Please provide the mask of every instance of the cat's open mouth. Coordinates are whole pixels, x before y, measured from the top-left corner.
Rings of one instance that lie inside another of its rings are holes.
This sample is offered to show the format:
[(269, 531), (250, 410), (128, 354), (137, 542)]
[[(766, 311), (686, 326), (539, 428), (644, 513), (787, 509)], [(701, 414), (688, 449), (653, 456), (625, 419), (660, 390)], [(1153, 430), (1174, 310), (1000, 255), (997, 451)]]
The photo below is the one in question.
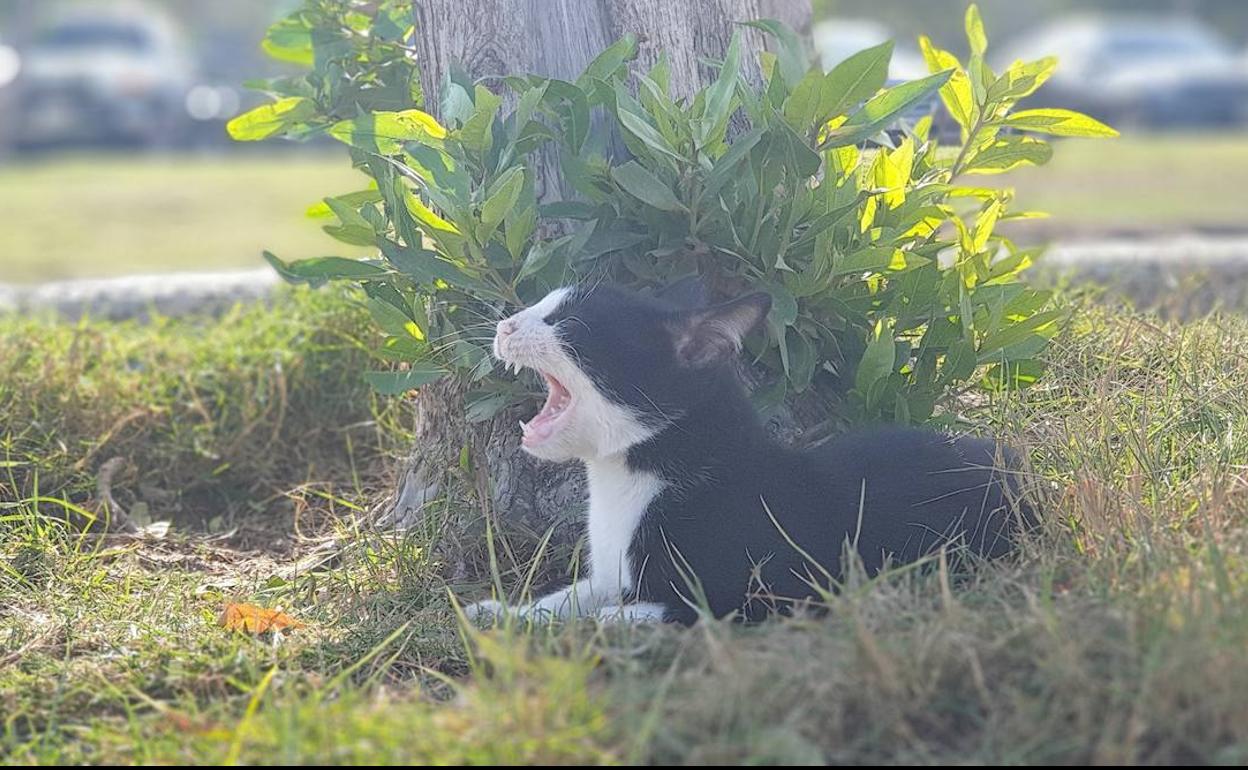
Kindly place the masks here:
[(550, 439), (558, 429), (560, 420), (570, 411), (572, 396), (568, 389), (555, 377), (545, 372), (539, 372), (546, 382), (548, 390), (547, 398), (540, 412), (527, 422), (521, 421), (522, 441), (523, 446), (533, 447)]

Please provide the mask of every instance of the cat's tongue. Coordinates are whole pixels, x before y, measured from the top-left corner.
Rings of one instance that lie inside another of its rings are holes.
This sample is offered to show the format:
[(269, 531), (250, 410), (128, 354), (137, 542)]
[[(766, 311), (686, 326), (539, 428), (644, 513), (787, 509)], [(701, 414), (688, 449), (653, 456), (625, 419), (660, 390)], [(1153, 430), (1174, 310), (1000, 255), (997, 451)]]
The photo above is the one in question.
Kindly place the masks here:
[(547, 441), (554, 433), (557, 420), (564, 413), (571, 401), (570, 393), (565, 386), (549, 374), (541, 373), (547, 382), (548, 390), (547, 399), (540, 412), (527, 423), (521, 421), (522, 445), (531, 446)]

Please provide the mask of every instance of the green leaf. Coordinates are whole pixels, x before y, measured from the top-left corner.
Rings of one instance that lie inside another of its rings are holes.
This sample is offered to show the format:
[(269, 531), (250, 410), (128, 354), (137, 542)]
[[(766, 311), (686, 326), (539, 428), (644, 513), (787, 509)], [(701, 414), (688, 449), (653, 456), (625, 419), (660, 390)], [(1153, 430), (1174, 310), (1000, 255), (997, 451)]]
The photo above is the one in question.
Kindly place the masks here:
[(772, 305), (768, 317), (779, 328), (792, 325), (796, 322), (799, 310), (797, 302), (791, 291), (782, 285), (776, 284), (769, 284), (763, 287), (772, 296)]
[(858, 365), (855, 377), (855, 389), (865, 396), (875, 383), (890, 376), (896, 367), (896, 346), (891, 329), (886, 327), (882, 321), (877, 321), (873, 336), (868, 343)]
[(1110, 138), (1120, 135), (1115, 129), (1088, 116), (1074, 111), (1050, 108), (1019, 111), (1009, 116), (1004, 123), (1012, 128), (1060, 136), (1073, 137)]
[(375, 264), (339, 257), (324, 257), (301, 260), (293, 262), (285, 262), (268, 251), (263, 251), (263, 257), (279, 274), (285, 280), (291, 283), (304, 283), (317, 287), (331, 280), (364, 280), (382, 278), (389, 274), (386, 269)]
[(833, 274), (838, 275), (889, 271), (894, 272), (902, 272), (930, 263), (930, 258), (894, 247), (884, 246), (869, 246), (844, 256), (834, 264)]
[(492, 419), (506, 408), (520, 400), (520, 396), (514, 392), (482, 389), (468, 394), (465, 398), (465, 417), (470, 424), (476, 424)]
[(1066, 314), (1061, 308), (1037, 313), (1017, 322), (1002, 330), (986, 337), (981, 343), (978, 353), (979, 363), (986, 363), (1001, 358), (995, 353), (1023, 340), (1035, 333), (1039, 333), (1051, 327), (1055, 329), (1055, 323)]
[(978, 363), (974, 345), (964, 338), (960, 338), (951, 344), (940, 371), (940, 381), (946, 385), (959, 381), (965, 381), (973, 375)]
[(350, 205), (344, 201), (327, 196), (323, 201), (343, 225), (356, 226), (367, 229), (371, 235), (372, 231), (371, 225), (359, 212), (356, 207)]
[(815, 117), (822, 121), (842, 114), (873, 96), (885, 85), (894, 48), (893, 40), (859, 52), (836, 65), (825, 77), (818, 113)]
[(580, 262), (589, 261), (605, 254), (627, 249), (649, 240), (649, 236), (643, 233), (608, 229), (595, 228), (589, 237), (579, 244), (571, 244), (577, 248), (572, 256), (575, 261)]
[(881, 92), (871, 99), (842, 125), (828, 131), (821, 148), (837, 147), (856, 143), (889, 126), (897, 117), (941, 88), (952, 77), (953, 69), (902, 84)]
[(468, 149), (485, 155), (491, 149), (493, 137), (493, 127), (502, 99), (483, 86), (477, 85), (475, 89), (475, 108), (472, 114), (455, 134), (456, 138)]
[(881, 148), (873, 164), (873, 173), (875, 185), (883, 191), (882, 200), (890, 210), (898, 207), (905, 202), (914, 164), (914, 143), (912, 138), (907, 137), (896, 150), (891, 151)]
[(503, 220), (507, 213), (516, 204), (524, 185), (524, 167), (515, 166), (509, 169), (492, 184), (488, 196), (481, 207), (481, 240), (485, 241)]
[(972, 238), (971, 253), (976, 254), (982, 252), (987, 248), (988, 242), (993, 233), (996, 224), (1003, 210), (1003, 206), (1000, 200), (993, 200), (978, 217)]
[(295, 14), (282, 19), (270, 26), (261, 44), (262, 49), (273, 59), (308, 67), (314, 65), (314, 56), (311, 27), (299, 15)]
[(227, 130), (232, 139), (239, 141), (256, 141), (282, 133), (292, 126), (314, 118), (317, 108), (313, 101), (304, 97), (295, 96), (281, 99), (255, 108), (234, 118), (227, 123)]
[(732, 106), (737, 79), (740, 71), (740, 32), (734, 31), (716, 81), (705, 91), (705, 108), (702, 117), (699, 144), (705, 143), (714, 127), (726, 121)]
[(510, 210), (504, 218), (505, 244), (513, 259), (518, 258), (524, 245), (535, 230), (537, 219), (537, 209), (535, 205), (530, 204), (517, 213), (514, 209)]
[(685, 207), (677, 198), (672, 190), (650, 171), (635, 161), (611, 168), (611, 176), (625, 191), (653, 207), (667, 211), (685, 211)]
[(779, 44), (776, 56), (782, 80), (788, 89), (794, 88), (807, 72), (809, 65), (809, 59), (801, 41), (790, 27), (774, 19), (759, 19), (745, 22), (744, 25), (764, 31), (776, 38)]
[(514, 125), (520, 127), (522, 132), (528, 124), (545, 95), (547, 84), (543, 82), (541, 85), (529, 88), (521, 95), (514, 113)]
[(669, 143), (646, 119), (621, 108), (618, 112), (618, 119), (625, 129), (648, 147), (663, 155), (679, 161), (685, 160)]
[(385, 301), (376, 297), (369, 297), (366, 302), (370, 314), (380, 327), (389, 334), (402, 337), (407, 336), (418, 341), (424, 341), (426, 337), (424, 330), (411, 318), (404, 311)]
[[(368, 204), (382, 201), (382, 196), (374, 185), (370, 189), (334, 196), (334, 200), (355, 209)], [(324, 198), (322, 201), (312, 205), (306, 210), (305, 215), (309, 218), (329, 218), (335, 214)]]
[(416, 247), (404, 246), (386, 239), (379, 239), (379, 246), (386, 259), (405, 275), (417, 283), (426, 286), (435, 286), (439, 280), (458, 289), (493, 299), (504, 299), (499, 293), (468, 273), (460, 266), (435, 252)]
[(802, 333), (795, 331), (790, 335), (786, 333), (786, 341), (791, 340), (789, 347), (790, 366), (789, 377), (794, 386), (796, 392), (804, 392), (811, 382), (818, 362), (817, 352), (813, 343)]
[(442, 149), (419, 144), (410, 143), (405, 147), (404, 166), (424, 183), (427, 193), (432, 198), (435, 194), (444, 199), (453, 198), (462, 201), (468, 199), (470, 184), (469, 175), (459, 163)]
[(960, 62), (953, 54), (935, 47), (926, 36), (920, 36), (919, 41), (921, 50), (930, 71), (937, 72), (953, 69), (954, 71), (948, 82), (940, 90), (941, 98), (951, 116), (964, 128), (969, 130), (976, 119), (977, 109), (972, 87), (967, 75), (961, 68)]
[(545, 102), (554, 106), (561, 118), (567, 143), (574, 153), (579, 153), (590, 131), (590, 107), (586, 93), (575, 85), (564, 81), (551, 79), (547, 81), (544, 97)]
[(765, 128), (761, 126), (756, 126), (748, 132), (736, 138), (728, 150), (714, 164), (701, 191), (702, 198), (714, 198), (719, 191), (735, 175), (737, 167), (741, 161), (748, 157), (750, 151), (758, 142), (765, 132)]
[(539, 272), (549, 263), (554, 249), (552, 244), (536, 241), (530, 248), (515, 280), (518, 283)]
[(783, 106), (783, 114), (786, 121), (798, 131), (806, 131), (819, 113), (824, 84), (824, 74), (816, 68), (809, 71), (797, 85), (786, 99)]
[(583, 73), (576, 81), (576, 85), (584, 90), (588, 87), (591, 80), (601, 80), (606, 81), (611, 79), (620, 72), (626, 63), (636, 58), (638, 50), (638, 41), (636, 36), (630, 33), (624, 36), (606, 49), (592, 60)]
[(439, 215), (425, 204), (410, 188), (403, 187), (403, 200), (408, 211), (427, 232), (435, 237), (448, 235), (462, 238), (461, 231), (451, 222)]
[(992, 84), (987, 93), (987, 99), (991, 102), (1002, 100), (1018, 100), (1032, 94), (1047, 81), (1055, 70), (1058, 62), (1057, 57), (1046, 57), (1029, 63), (1016, 62)]
[(1047, 143), (1030, 137), (1018, 136), (1007, 136), (975, 154), (965, 170), (966, 173), (985, 174), (1003, 173), (1023, 165), (1043, 165), (1052, 157), (1052, 149)]
[(375, 246), (376, 234), (371, 226), (347, 225), (327, 225), (322, 227), (323, 231), (340, 242), (358, 246)]
[(399, 112), (375, 112), (339, 122), (330, 127), (328, 134), (350, 146), (387, 155), (395, 155), (401, 151), (404, 142), (415, 142), (440, 149), (448, 131), (429, 114), (419, 110), (412, 109)]
[(976, 4), (972, 3), (968, 6), (965, 16), (965, 25), (967, 37), (972, 55), (982, 57), (987, 50), (988, 42), (981, 15)]
[(472, 94), (462, 85), (451, 78), (443, 78), (441, 89), (439, 117), (449, 126), (456, 125), (463, 126), (471, 117), (475, 110)]
[(363, 377), (374, 389), (383, 395), (393, 396), (422, 387), (443, 378), (448, 374), (447, 370), (428, 364), (412, 364), (410, 369), (396, 372), (374, 371), (366, 372)]

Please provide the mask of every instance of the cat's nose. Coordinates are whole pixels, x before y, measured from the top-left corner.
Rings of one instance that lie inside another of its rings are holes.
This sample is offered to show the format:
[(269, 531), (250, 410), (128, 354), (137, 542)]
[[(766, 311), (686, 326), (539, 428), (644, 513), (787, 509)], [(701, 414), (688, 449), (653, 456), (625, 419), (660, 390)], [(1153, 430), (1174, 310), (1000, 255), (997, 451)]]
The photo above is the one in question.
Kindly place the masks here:
[(505, 337), (514, 333), (517, 328), (517, 321), (513, 318), (508, 318), (501, 321), (497, 324), (496, 332), (498, 337)]

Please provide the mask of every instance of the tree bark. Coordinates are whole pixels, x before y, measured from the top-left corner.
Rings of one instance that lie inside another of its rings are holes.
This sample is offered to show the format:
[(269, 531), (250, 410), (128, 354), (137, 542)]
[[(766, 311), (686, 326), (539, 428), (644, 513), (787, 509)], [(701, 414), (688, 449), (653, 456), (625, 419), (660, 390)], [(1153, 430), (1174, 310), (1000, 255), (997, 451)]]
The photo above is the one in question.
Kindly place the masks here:
[[(427, 108), (436, 112), (441, 81), (453, 63), (477, 79), (527, 73), (573, 81), (604, 48), (630, 32), (638, 37), (639, 52), (634, 71), (646, 72), (664, 52), (669, 61), (673, 97), (688, 97), (715, 75), (702, 60), (723, 58), (736, 22), (777, 17), (805, 35), (810, 27), (810, 0), (422, 0), (416, 4), (417, 53)], [(517, 420), (532, 413), (533, 405), (522, 406), (478, 425), (468, 425), (463, 413), (464, 383), (449, 380), (424, 388), (416, 398), (416, 447), (402, 471), (400, 482), (380, 521), (387, 526), (413, 527), (435, 500), (454, 508), (459, 504), (491, 507), (505, 522), (539, 533), (552, 525), (575, 522), (584, 504), (583, 475), (578, 463), (558, 466), (536, 461), (520, 450)], [(535, 157), (538, 196), (548, 201), (563, 193), (554, 155)], [(763, 34), (744, 27), (746, 76), (758, 78), (757, 53), (764, 44)], [(576, 527), (556, 531), (556, 539), (565, 539)]]

